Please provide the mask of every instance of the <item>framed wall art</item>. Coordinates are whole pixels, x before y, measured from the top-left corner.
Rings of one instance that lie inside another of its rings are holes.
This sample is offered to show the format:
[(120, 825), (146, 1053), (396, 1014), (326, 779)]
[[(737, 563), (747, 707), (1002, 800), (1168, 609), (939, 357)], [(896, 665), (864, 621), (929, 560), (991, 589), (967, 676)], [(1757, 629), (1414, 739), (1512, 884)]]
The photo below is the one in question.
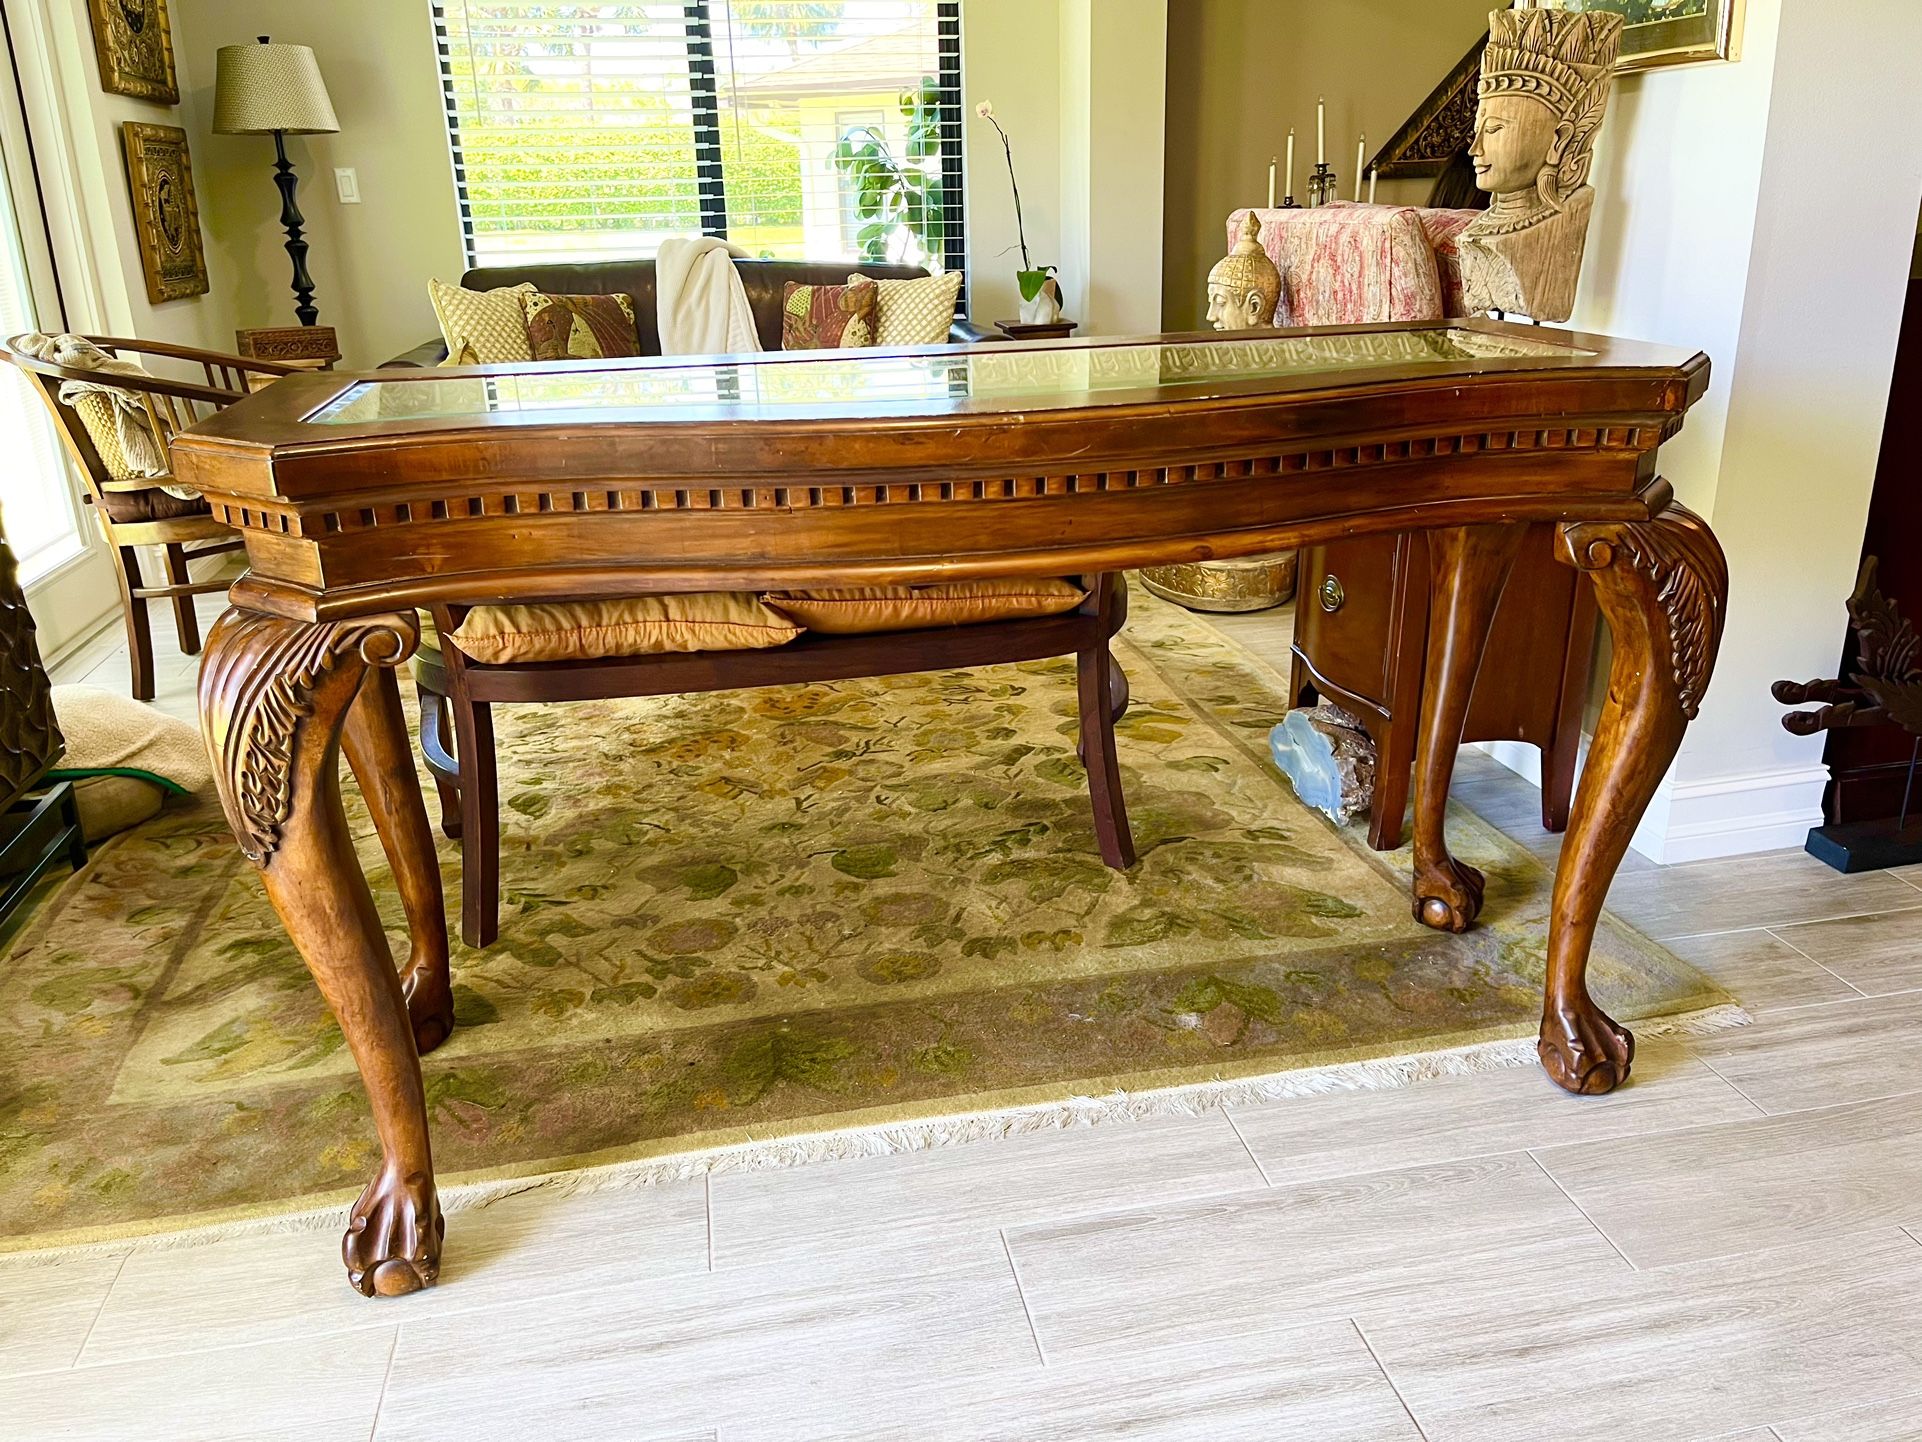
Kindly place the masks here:
[(88, 0), (102, 87), (107, 91), (170, 104), (178, 104), (180, 97), (166, 0)]
[(205, 294), (210, 289), (185, 130), (128, 121), (121, 128), (139, 250), (149, 298), (154, 303)]
[(1626, 20), (1617, 72), (1640, 70), (1664, 65), (1707, 60), (1738, 60), (1744, 0), (1563, 0), (1562, 8), (1573, 10), (1606, 11), (1622, 15)]

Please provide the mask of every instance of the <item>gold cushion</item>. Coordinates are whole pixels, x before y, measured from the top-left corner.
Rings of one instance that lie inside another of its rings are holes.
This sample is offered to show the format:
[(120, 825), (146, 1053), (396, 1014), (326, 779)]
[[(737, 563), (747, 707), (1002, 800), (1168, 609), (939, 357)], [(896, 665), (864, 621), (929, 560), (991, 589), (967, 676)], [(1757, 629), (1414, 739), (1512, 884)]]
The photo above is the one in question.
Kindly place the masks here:
[(1049, 616), (1071, 611), (1087, 597), (1084, 589), (1062, 579), (1009, 579), (946, 583), (914, 587), (845, 588), (768, 593), (765, 599), (770, 606), (811, 630), (825, 634), (864, 634)]
[(537, 292), (532, 282), (479, 293), (432, 278), (427, 286), (450, 358), (461, 358), (461, 363), (482, 364), (525, 362), (533, 359), (519, 297)]
[(794, 639), (804, 629), (748, 593), (691, 593), (647, 596), (619, 600), (477, 606), (447, 638), (470, 658), (486, 664), (594, 659), (656, 653), (760, 649), (780, 646)]
[(957, 270), (918, 279), (876, 279), (856, 274), (849, 275), (849, 285), (871, 283), (878, 286), (875, 346), (919, 346), (946, 342), (954, 316), (963, 273)]

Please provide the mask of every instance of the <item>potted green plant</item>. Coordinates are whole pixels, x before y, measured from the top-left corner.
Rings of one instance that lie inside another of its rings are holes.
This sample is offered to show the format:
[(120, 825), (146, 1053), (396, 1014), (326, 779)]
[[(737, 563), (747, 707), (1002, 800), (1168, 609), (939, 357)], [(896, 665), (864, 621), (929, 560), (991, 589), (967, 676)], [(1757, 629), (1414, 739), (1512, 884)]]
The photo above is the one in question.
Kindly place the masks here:
[(863, 222), (857, 237), (864, 259), (872, 261), (918, 261), (939, 267), (943, 252), (945, 203), (940, 165), (939, 86), (931, 75), (899, 98), (899, 109), (907, 121), (905, 157), (896, 158), (880, 131), (866, 125), (853, 127), (840, 139), (833, 161), (855, 187), (853, 199), (856, 216)]
[(976, 105), (977, 116), (988, 121), (995, 129), (1003, 144), (1013, 196), (1022, 267), (1016, 274), (1022, 300), (1019, 319), (1024, 324), (1049, 324), (1059, 320), (1062, 313), (1060, 287), (1055, 277), (1058, 269), (1055, 265), (1033, 266), (1027, 247), (1020, 195), (1014, 165), (1010, 138), (996, 119), (990, 101), (983, 100)]

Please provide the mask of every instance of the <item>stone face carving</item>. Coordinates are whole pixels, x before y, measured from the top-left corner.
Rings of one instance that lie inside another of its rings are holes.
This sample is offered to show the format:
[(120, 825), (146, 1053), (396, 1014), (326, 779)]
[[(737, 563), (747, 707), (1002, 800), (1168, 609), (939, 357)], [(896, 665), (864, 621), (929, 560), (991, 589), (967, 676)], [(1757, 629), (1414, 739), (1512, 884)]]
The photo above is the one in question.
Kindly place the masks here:
[(1594, 142), (1604, 115), (1624, 22), (1619, 14), (1533, 9), (1495, 11), (1490, 17), (1490, 38), (1483, 58), (1475, 132), (1470, 149), (1478, 187), (1492, 195), (1491, 207), (1463, 231), (1459, 241), (1466, 306), (1471, 313), (1495, 309), (1549, 322), (1565, 321), (1572, 312), (1594, 193), (1587, 181)]
[(1228, 331), (1271, 326), (1279, 304), (1281, 285), (1280, 273), (1259, 243), (1260, 223), (1252, 209), (1244, 215), (1239, 236), (1228, 255), (1216, 263), (1207, 277), (1208, 321), (1217, 330)]

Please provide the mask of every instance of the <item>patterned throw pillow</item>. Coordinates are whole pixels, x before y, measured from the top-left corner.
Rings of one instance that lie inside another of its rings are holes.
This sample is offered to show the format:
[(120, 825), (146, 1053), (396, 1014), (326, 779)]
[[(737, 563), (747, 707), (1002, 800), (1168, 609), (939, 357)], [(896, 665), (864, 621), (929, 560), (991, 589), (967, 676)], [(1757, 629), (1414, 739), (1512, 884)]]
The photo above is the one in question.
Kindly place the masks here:
[(532, 360), (520, 300), (522, 295), (535, 293), (535, 285), (528, 283), (482, 292), (473, 291), (435, 279), (429, 281), (429, 292), (451, 361), (458, 364), (486, 364), (524, 362)]
[(875, 345), (878, 290), (872, 285), (807, 285), (790, 281), (784, 287), (782, 341), (783, 351), (864, 347)]
[(878, 289), (876, 346), (915, 346), (945, 343), (954, 316), (963, 274), (957, 270), (929, 277), (905, 280), (880, 279), (850, 274), (849, 285), (874, 284)]
[(553, 295), (537, 293), (521, 297), (528, 343), (535, 361), (548, 361), (629, 357), (642, 354), (632, 300), (626, 295)]

